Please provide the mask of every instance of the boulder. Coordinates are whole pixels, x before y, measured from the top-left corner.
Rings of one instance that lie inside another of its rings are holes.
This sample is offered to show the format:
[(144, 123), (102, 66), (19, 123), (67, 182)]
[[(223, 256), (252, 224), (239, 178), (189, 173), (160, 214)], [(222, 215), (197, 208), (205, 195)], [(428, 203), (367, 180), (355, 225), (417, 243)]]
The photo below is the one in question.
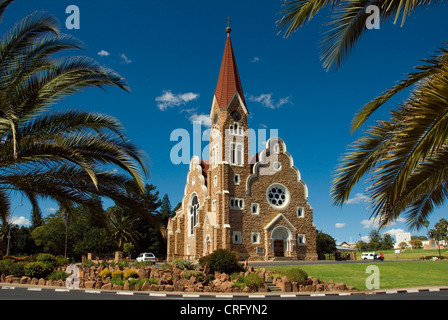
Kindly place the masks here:
[(142, 286), (141, 289), (141, 291), (151, 291), (151, 284), (149, 282), (145, 281)]
[(110, 283), (107, 283), (101, 286), (101, 290), (112, 290), (113, 285), (111, 284), (113, 283), (108, 282)]
[(338, 291), (343, 291), (347, 290), (347, 286), (343, 283), (335, 283), (335, 290)]

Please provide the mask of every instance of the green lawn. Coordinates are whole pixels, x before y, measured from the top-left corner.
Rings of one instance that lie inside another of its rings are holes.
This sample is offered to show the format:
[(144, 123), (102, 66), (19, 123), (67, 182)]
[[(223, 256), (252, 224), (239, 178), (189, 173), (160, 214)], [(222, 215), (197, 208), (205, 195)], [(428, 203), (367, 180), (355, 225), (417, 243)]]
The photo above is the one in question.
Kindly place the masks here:
[[(443, 260), (441, 261), (419, 261), (397, 262), (377, 262), (370, 264), (335, 264), (313, 265), (304, 265), (299, 267), (307, 272), (309, 276), (329, 281), (331, 279), (335, 282), (343, 282), (347, 285), (353, 286), (358, 290), (366, 290), (366, 280), (372, 273), (366, 273), (366, 268), (370, 265), (376, 265), (379, 269), (380, 280), (379, 289), (406, 288), (410, 287), (431, 286), (448, 286), (448, 261)], [(279, 273), (288, 268), (298, 268), (296, 267), (267, 267), (266, 269), (275, 270)]]
[[(438, 256), (439, 254), (438, 249), (407, 249), (397, 255), (394, 250), (376, 251), (379, 255), (381, 251), (384, 255), (386, 260), (390, 261), (397, 260), (417, 260), (424, 256)], [(441, 251), (441, 255), (448, 258), (448, 250), (444, 248)], [(357, 260), (361, 260), (361, 251), (357, 255)]]

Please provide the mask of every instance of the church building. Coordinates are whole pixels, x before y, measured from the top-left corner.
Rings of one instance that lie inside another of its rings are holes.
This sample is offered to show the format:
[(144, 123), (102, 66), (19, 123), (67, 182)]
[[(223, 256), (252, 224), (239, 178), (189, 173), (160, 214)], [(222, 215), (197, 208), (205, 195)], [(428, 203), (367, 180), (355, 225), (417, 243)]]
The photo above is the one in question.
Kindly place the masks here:
[(270, 260), (278, 257), (303, 260), (317, 260), (316, 245), (316, 230), (313, 220), (313, 210), (308, 201), (308, 189), (287, 150), (285, 142), (278, 137), (268, 139), (265, 149), (252, 156), (249, 152), (249, 136), (248, 119), (249, 113), (244, 96), (230, 36), (231, 30), (228, 26), (224, 52), (210, 113), (212, 127), (209, 146), (210, 154), (209, 160), (204, 160), (195, 155), (190, 162), (181, 207), (169, 221), (167, 229), (167, 260), (181, 259), (196, 260), (218, 249), (228, 249), (237, 253), (240, 260)]

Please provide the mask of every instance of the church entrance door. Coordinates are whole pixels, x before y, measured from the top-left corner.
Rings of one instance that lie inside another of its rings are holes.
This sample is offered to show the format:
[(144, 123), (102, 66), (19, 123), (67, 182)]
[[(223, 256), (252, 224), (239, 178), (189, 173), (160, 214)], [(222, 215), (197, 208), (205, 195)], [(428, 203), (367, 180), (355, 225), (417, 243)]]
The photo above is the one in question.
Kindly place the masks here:
[(284, 255), (284, 241), (282, 240), (274, 240), (274, 256), (279, 257), (283, 257)]

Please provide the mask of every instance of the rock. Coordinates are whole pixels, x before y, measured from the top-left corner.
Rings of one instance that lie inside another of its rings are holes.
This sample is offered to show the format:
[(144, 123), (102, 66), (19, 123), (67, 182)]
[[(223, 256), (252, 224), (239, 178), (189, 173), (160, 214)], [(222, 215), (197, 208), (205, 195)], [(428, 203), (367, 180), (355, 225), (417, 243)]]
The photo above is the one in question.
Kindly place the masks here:
[(112, 288), (112, 290), (123, 290), (123, 286), (122, 285), (118, 285), (114, 284)]
[(282, 279), (282, 291), (287, 292), (292, 292), (292, 284), (290, 280), (285, 276)]
[(232, 292), (233, 283), (230, 281), (226, 281), (221, 284), (221, 285), (223, 292)]
[(335, 286), (335, 290), (338, 291), (343, 291), (347, 290), (347, 286), (343, 283), (336, 283)]
[(137, 274), (140, 280), (142, 280), (146, 278), (148, 278), (149, 274), (148, 276), (148, 271), (144, 268), (140, 268), (137, 270)]
[(111, 284), (113, 283), (108, 282), (110, 283), (107, 283), (102, 286), (101, 285), (101, 290), (112, 290), (113, 285)]
[(126, 291), (130, 290), (130, 285), (128, 281), (125, 281), (123, 285), (123, 290), (127, 290)]
[(31, 278), (24, 276), (20, 279), (20, 284), (30, 284), (31, 282)]
[(325, 291), (325, 285), (323, 284), (320, 284), (316, 285), (316, 291)]
[(174, 291), (174, 286), (172, 285), (165, 285), (165, 291), (171, 292)]
[(141, 291), (151, 291), (151, 284), (149, 282), (145, 281), (142, 286), (141, 289)]
[(84, 285), (86, 289), (93, 289), (95, 285), (96, 281), (90, 280), (92, 281), (85, 281)]
[(47, 285), (46, 284), (46, 280), (42, 278), (41, 277), (38, 281), (38, 285), (43, 286)]
[(150, 291), (159, 291), (159, 285), (155, 284), (151, 284), (150, 287)]

